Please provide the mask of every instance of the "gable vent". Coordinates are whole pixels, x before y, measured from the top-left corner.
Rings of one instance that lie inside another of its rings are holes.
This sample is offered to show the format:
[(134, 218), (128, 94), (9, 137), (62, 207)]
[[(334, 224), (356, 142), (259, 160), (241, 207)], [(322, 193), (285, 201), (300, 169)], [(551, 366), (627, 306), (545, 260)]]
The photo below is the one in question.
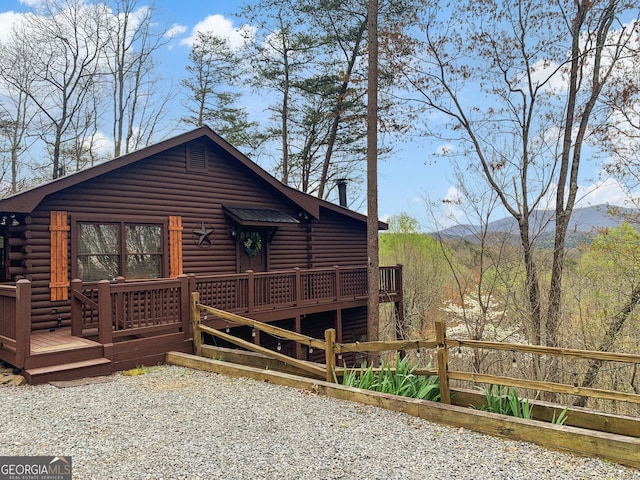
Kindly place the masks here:
[(201, 143), (193, 143), (188, 146), (187, 152), (187, 171), (206, 171), (207, 167), (207, 163), (206, 146)]

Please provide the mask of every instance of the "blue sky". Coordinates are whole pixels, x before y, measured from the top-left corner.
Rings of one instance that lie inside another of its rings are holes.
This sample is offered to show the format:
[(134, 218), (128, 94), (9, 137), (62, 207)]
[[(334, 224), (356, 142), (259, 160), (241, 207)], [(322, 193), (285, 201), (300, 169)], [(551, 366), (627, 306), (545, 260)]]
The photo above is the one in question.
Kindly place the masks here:
[[(393, 153), (379, 165), (379, 215), (382, 220), (405, 211), (418, 220), (425, 230), (430, 230), (433, 224), (424, 203), (425, 196), (435, 200), (455, 197), (454, 183), (451, 172), (445, 160), (433, 162), (434, 154), (443, 146), (425, 139), (409, 139), (401, 144), (395, 144)], [(162, 71), (176, 83), (183, 77), (192, 38), (197, 31), (212, 31), (230, 38), (232, 42), (241, 42), (237, 30), (241, 25), (240, 21), (230, 15), (243, 2), (213, 0), (201, 1), (155, 0), (155, 4), (160, 10), (160, 18), (173, 28), (174, 38), (159, 55)], [(0, 40), (16, 14), (29, 10), (28, 4), (38, 0), (0, 0)], [(591, 194), (583, 201), (581, 205), (607, 203), (622, 204), (621, 193), (617, 184), (610, 180), (605, 182), (603, 187)], [(453, 212), (464, 224), (463, 212)], [(594, 179), (598, 173), (592, 170), (587, 176)], [(589, 189), (591, 180), (585, 180), (584, 188)]]

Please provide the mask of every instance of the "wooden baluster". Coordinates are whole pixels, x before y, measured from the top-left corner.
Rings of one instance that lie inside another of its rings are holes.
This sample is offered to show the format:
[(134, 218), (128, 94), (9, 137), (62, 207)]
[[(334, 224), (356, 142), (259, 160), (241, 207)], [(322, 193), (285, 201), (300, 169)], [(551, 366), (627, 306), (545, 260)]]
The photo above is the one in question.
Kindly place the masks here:
[(248, 278), (248, 287), (247, 291), (248, 297), (247, 301), (248, 309), (248, 313), (252, 313), (254, 309), (255, 297), (255, 284), (254, 273), (251, 269), (246, 271)]
[(295, 304), (296, 306), (300, 306), (302, 302), (302, 289), (300, 269), (299, 267), (294, 267), (295, 273)]

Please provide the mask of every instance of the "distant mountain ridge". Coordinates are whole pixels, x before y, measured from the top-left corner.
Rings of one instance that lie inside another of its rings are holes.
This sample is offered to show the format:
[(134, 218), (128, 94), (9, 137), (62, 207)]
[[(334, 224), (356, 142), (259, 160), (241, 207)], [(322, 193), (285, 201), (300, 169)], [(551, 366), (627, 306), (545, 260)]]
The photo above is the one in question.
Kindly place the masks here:
[[(567, 246), (574, 246), (580, 243), (588, 242), (597, 230), (607, 228), (617, 228), (625, 221), (637, 228), (640, 227), (640, 210), (630, 208), (616, 207), (612, 214), (606, 204), (575, 209), (571, 217), (568, 231)], [(539, 247), (552, 246), (555, 229), (554, 210), (537, 210), (532, 212), (530, 234), (534, 237), (538, 237)], [(480, 243), (480, 225), (475, 225), (466, 224), (453, 226), (431, 234), (440, 238), (453, 240), (455, 239), (468, 241), (472, 243)], [(514, 241), (519, 238), (518, 226), (516, 220), (511, 216), (488, 223), (487, 233), (494, 238), (514, 237)]]

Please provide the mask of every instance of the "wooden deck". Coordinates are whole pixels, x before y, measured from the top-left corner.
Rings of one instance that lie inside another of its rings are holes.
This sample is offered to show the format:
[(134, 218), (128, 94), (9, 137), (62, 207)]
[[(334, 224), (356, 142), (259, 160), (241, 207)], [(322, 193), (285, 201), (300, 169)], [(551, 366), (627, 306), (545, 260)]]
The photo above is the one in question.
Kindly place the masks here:
[[(286, 319), (295, 319), (295, 330), (303, 328), (301, 320), (305, 315), (327, 312), (339, 331), (342, 327), (342, 310), (366, 306), (366, 269), (362, 267), (335, 267), (316, 269), (297, 269), (272, 272), (205, 276), (181, 275), (176, 278), (129, 282), (122, 278), (85, 285), (79, 280), (71, 282), (70, 309), (70, 327), (68, 319), (64, 321), (64, 327), (31, 331), (31, 283), (22, 279), (15, 285), (0, 285), (0, 359), (22, 370), (29, 383), (40, 383), (52, 380), (64, 380), (104, 374), (141, 365), (151, 365), (163, 362), (167, 351), (191, 352), (193, 348), (190, 308), (191, 292), (200, 292), (204, 303), (230, 312), (241, 313), (262, 321), (271, 322)], [(381, 302), (402, 302), (402, 266), (381, 267), (380, 286)]]
[(99, 343), (81, 337), (71, 336), (71, 327), (64, 327), (49, 331), (38, 331), (31, 334), (31, 354), (35, 355), (52, 352), (79, 349), (89, 347), (99, 346)]

